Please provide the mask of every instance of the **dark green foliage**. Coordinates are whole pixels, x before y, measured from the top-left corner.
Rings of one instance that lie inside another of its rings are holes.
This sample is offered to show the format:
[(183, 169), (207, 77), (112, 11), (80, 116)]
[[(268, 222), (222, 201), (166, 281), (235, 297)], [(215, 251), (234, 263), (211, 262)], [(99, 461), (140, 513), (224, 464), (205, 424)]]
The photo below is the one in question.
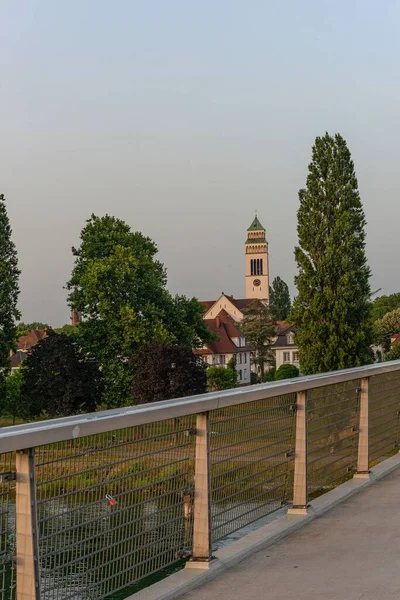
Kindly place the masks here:
[(260, 381), (258, 376), (256, 372), (251, 371), (250, 375), (251, 381), (251, 385), (254, 385), (260, 383)]
[(31, 418), (44, 414), (55, 417), (75, 414), (79, 412), (90, 412), (96, 410), (96, 405), (100, 404), (103, 387), (102, 376), (97, 363), (84, 355), (76, 342), (70, 337), (49, 330), (48, 336), (31, 349), (22, 367), (23, 379), (21, 391), (25, 416)]
[(17, 327), (16, 334), (17, 339), (22, 336), (28, 335), (30, 332), (36, 329), (41, 330), (48, 329), (49, 325), (45, 323), (41, 322), (36, 322), (28, 323), (20, 322)]
[(265, 368), (268, 363), (273, 363), (274, 357), (271, 347), (273, 337), (275, 336), (276, 330), (269, 308), (262, 300), (254, 299), (250, 304), (243, 312), (244, 317), (240, 327), (246, 339), (246, 344), (250, 347), (252, 363), (256, 365), (262, 381), (265, 372)]
[(399, 360), (400, 358), (400, 342), (396, 342), (393, 346), (391, 350), (385, 355), (385, 360), (391, 361), (394, 360)]
[(378, 320), (388, 313), (400, 308), (400, 293), (395, 293), (390, 295), (384, 295), (379, 297), (374, 300), (371, 306), (371, 318), (373, 322)]
[(125, 222), (110, 216), (100, 217), (92, 215), (81, 233), (81, 246), (77, 249), (73, 248), (75, 263), (71, 278), (67, 285), (70, 291), (69, 302), (72, 308), (82, 313), (83, 319), (77, 328), (78, 338), (83, 346), (101, 363), (106, 383), (105, 402), (108, 407), (131, 404), (132, 367), (136, 354), (143, 345), (156, 340), (168, 344), (182, 344), (189, 348), (213, 339), (203, 320), (203, 308), (197, 300), (171, 296), (166, 288), (166, 273), (164, 267), (156, 258), (157, 248), (153, 241), (137, 232), (133, 233)]
[(20, 319), (20, 314), (17, 308), (17, 304), (19, 293), (19, 287), (18, 283), (20, 272), (18, 268), (17, 251), (11, 237), (12, 233), (6, 209), (4, 195), (0, 193), (0, 398), (4, 398), (5, 391), (4, 388), (5, 377), (10, 367), (10, 350), (15, 348), (16, 330), (16, 320)]
[(271, 382), (275, 380), (275, 375), (276, 371), (275, 367), (271, 367), (268, 371), (266, 371), (263, 377), (263, 382)]
[(269, 306), (273, 320), (286, 320), (291, 310), (291, 302), (288, 285), (279, 277), (276, 277), (269, 289)]
[(370, 288), (369, 281), (370, 273), (365, 253), (365, 218), (358, 190), (358, 184), (350, 154), (345, 141), (339, 134), (332, 137), (327, 134), (321, 138), (317, 138), (313, 148), (306, 189), (299, 190), (298, 228), (299, 246), (294, 249), (299, 272), (295, 280), (298, 288), (298, 293), (291, 316), (294, 320), (297, 328), (296, 340), (299, 347), (301, 369), (303, 373), (308, 374), (353, 367), (371, 362), (371, 352), (372, 332), (370, 324)]
[(236, 359), (233, 357), (228, 363), (226, 367), (212, 366), (208, 367), (206, 372), (207, 376), (208, 391), (216, 391), (234, 388), (238, 386), (238, 375), (236, 369)]
[(145, 403), (200, 394), (207, 392), (207, 382), (204, 364), (200, 357), (195, 356), (192, 351), (181, 345), (168, 345), (155, 342), (143, 346), (135, 357), (132, 384), (132, 393), (136, 403)]
[(275, 373), (274, 378), (274, 380), (278, 380), (289, 379), (294, 378), (299, 376), (299, 370), (295, 365), (287, 363), (288, 364), (285, 363), (280, 366)]
[(78, 335), (78, 331), (79, 323), (75, 324), (77, 325), (66, 324), (59, 328), (54, 328), (54, 331), (59, 334), (64, 333), (62, 334), (71, 335)]

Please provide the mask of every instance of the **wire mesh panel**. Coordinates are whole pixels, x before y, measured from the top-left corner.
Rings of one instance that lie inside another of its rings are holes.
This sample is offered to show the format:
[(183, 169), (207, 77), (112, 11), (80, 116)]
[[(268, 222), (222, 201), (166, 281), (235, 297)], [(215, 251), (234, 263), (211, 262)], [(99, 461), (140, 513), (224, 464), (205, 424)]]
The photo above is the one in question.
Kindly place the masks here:
[(360, 379), (311, 390), (307, 394), (307, 457), (308, 479), (308, 494), (311, 499), (333, 488), (353, 476), (357, 468), (360, 385)]
[(13, 474), (15, 471), (15, 455), (12, 453), (0, 454), (0, 600), (14, 600), (16, 590), (15, 549), (15, 482)]
[(399, 435), (400, 395), (400, 372), (396, 371), (380, 375), (372, 376), (369, 381), (369, 450), (370, 466), (379, 462), (398, 451), (400, 442)]
[(106, 598), (120, 590), (125, 590), (127, 595), (132, 584), (178, 561), (192, 545), (192, 503), (195, 438), (193, 428), (196, 421), (191, 416), (160, 422), (39, 447), (35, 455), (36, 468), (40, 564), (42, 597), (51, 600), (81, 599), (85, 600)]
[(291, 499), (293, 478), (293, 465), (295, 425), (295, 393), (218, 410), (210, 411), (210, 433), (212, 516), (212, 541), (216, 541), (276, 510)]

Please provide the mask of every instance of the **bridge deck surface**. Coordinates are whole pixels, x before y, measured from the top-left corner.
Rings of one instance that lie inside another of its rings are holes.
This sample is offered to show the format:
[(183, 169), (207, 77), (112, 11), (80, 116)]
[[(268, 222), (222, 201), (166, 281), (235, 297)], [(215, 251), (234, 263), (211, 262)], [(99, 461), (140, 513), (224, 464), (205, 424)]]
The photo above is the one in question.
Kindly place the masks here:
[(400, 600), (400, 468), (393, 473), (312, 522), (299, 531), (258, 553), (201, 587), (183, 596), (181, 600), (294, 600)]

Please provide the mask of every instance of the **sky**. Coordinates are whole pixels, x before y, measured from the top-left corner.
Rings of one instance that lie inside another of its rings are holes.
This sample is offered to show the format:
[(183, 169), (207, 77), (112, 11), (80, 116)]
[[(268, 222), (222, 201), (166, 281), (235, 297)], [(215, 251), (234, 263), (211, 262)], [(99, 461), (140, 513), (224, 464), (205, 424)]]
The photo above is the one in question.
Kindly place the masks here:
[(297, 192), (305, 183), (312, 145), (317, 135), (340, 133), (346, 138), (354, 161), (367, 220), (367, 251), (372, 273), (371, 287), (387, 294), (400, 290), (398, 261), (400, 204), (399, 200), (400, 0), (201, 0), (71, 0), (62, 3), (51, 0), (0, 0), (0, 192), (5, 194), (21, 271), (20, 307), (24, 321), (43, 321), (57, 327), (70, 320), (64, 287), (73, 266), (71, 247), (79, 244), (79, 234), (90, 214), (113, 214), (157, 242), (160, 260), (166, 265), (170, 292), (214, 300), (222, 292), (244, 297), (244, 240), (256, 208), (269, 242), (271, 277), (281, 276), (294, 294)]

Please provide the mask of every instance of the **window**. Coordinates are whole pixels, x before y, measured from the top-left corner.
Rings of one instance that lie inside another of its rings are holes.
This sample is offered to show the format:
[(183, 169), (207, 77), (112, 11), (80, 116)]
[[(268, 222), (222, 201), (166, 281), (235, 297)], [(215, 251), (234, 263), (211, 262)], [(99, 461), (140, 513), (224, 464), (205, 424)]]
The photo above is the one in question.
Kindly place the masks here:
[(208, 357), (205, 355), (204, 354), (203, 359), (204, 363), (207, 364), (208, 362)]
[(293, 363), (298, 362), (299, 362), (299, 354), (296, 350), (296, 352), (293, 352), (292, 355), (293, 359)]
[(220, 364), (221, 364), (225, 365), (226, 363), (226, 356), (224, 355), (220, 355)]
[(247, 363), (247, 353), (244, 353), (243, 358), (244, 356), (244, 358), (243, 362), (246, 363)]
[(286, 343), (291, 345), (294, 344), (294, 335), (291, 331), (290, 333), (286, 335)]
[(242, 364), (242, 355), (240, 352), (238, 355), (238, 363), (241, 364)]
[(216, 364), (217, 362), (217, 356), (213, 355), (212, 360), (212, 364)]
[(239, 370), (239, 380), (242, 381), (242, 370)]
[(283, 362), (286, 363), (290, 363), (290, 352), (283, 352)]
[(247, 377), (247, 369), (244, 369), (244, 379), (248, 378)]

